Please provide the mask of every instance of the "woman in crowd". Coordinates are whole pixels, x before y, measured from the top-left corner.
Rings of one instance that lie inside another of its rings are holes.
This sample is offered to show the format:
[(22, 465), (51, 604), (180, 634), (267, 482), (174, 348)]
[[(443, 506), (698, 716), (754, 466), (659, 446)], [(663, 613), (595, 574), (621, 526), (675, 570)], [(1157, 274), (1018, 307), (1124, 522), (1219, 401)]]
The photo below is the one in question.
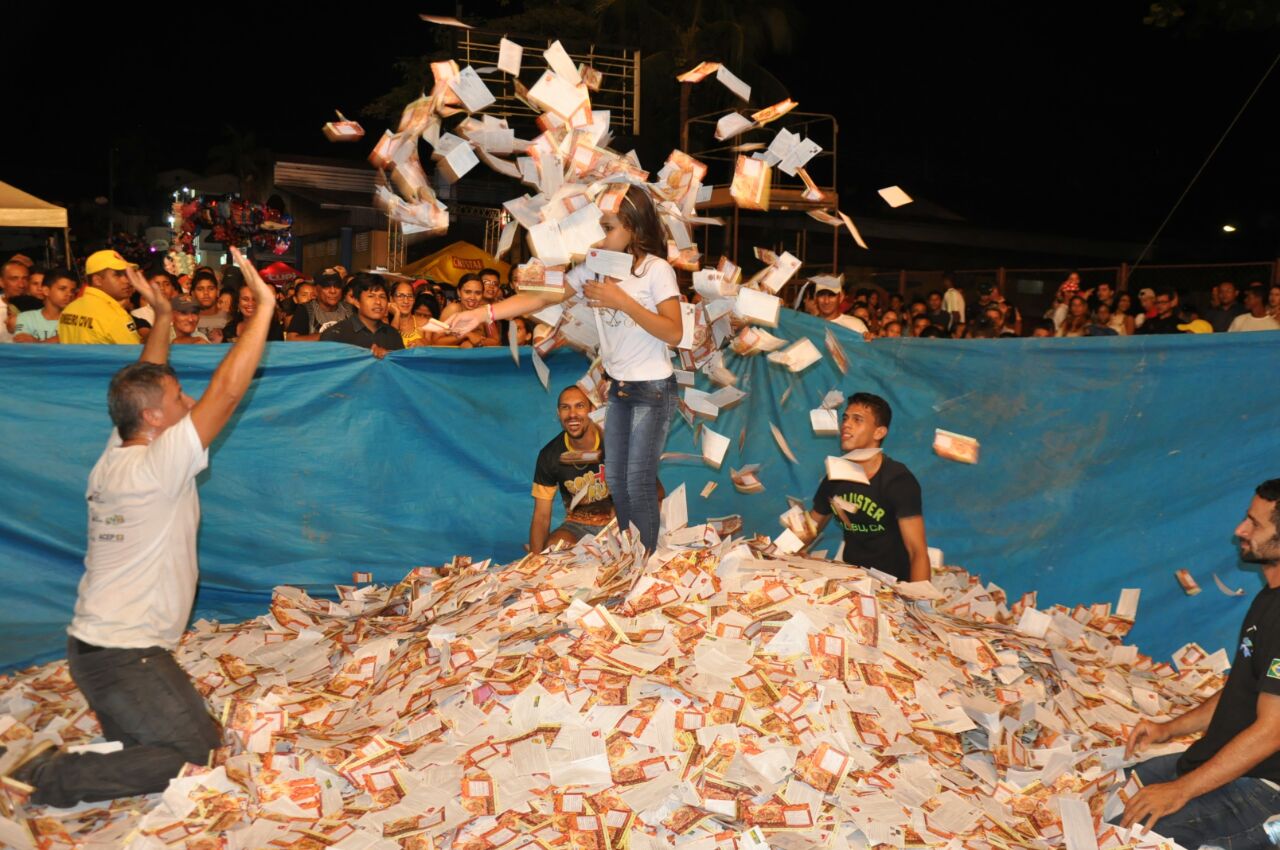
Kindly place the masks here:
[(1136, 328), (1132, 305), (1133, 301), (1132, 296), (1126, 292), (1117, 294), (1109, 326), (1116, 330), (1118, 335), (1133, 335)]
[(433, 316), (428, 305), (426, 308), (427, 316), (421, 315), (418, 308), (424, 304), (424, 295), (430, 301), (430, 296), (424, 293), (415, 297), (413, 284), (405, 279), (396, 283), (393, 289), (389, 315), (391, 323), (396, 327), (406, 348), (420, 347), (432, 345), (435, 334), (426, 328), (427, 323)]
[[(637, 526), (646, 551), (656, 550), (659, 524), (657, 468), (677, 402), (677, 387), (667, 347), (680, 341), (683, 329), (676, 274), (666, 259), (667, 243), (656, 211), (645, 187), (632, 185), (617, 212), (604, 213), (600, 223), (606, 235), (595, 247), (630, 255), (628, 273), (620, 279), (606, 276), (600, 281), (581, 264), (565, 273), (566, 286), (584, 298), (594, 310), (601, 337), (600, 352), (610, 383), (605, 434), (605, 456), (619, 527)], [(521, 293), (497, 303), (456, 313), (450, 319), (455, 332), (464, 333), (485, 324), (534, 312), (551, 301), (530, 293)]]
[[(253, 290), (248, 283), (242, 283), (239, 289), (232, 313), (223, 333), (223, 341), (230, 343), (238, 339), (243, 331), (248, 328), (250, 320), (259, 308)], [(273, 321), (270, 325), (268, 330), (267, 341), (283, 341), (283, 330), (279, 321)]]
[[(466, 274), (460, 281), (458, 287), (458, 302), (447, 305), (442, 312), (441, 320), (447, 322), (454, 316), (469, 312), (473, 314), (483, 313), (484, 299), (484, 285), (478, 275)], [(437, 345), (455, 345), (461, 348), (486, 347), (496, 346), (501, 344), (498, 322), (491, 319), (473, 327), (465, 332), (439, 335)]]
[(1090, 321), (1090, 316), (1086, 299), (1079, 295), (1072, 295), (1068, 301), (1066, 315), (1058, 326), (1056, 336), (1061, 337), (1079, 337), (1085, 335), (1085, 331)]
[(1146, 321), (1146, 312), (1140, 303), (1135, 303), (1133, 296), (1126, 292), (1121, 292), (1117, 297), (1116, 301), (1117, 307), (1116, 312), (1122, 313), (1129, 318), (1134, 332)]

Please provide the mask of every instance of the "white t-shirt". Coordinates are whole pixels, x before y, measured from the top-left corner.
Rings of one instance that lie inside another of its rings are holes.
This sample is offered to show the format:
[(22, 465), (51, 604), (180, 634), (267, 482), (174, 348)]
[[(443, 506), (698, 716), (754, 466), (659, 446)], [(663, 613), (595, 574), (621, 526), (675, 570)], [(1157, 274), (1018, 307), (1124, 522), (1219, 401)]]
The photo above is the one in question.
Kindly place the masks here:
[(855, 316), (841, 314), (830, 320), (832, 322), (857, 333), (864, 334), (868, 332), (868, 328), (862, 320)]
[(1235, 317), (1229, 327), (1227, 332), (1263, 331), (1280, 330), (1280, 324), (1269, 314), (1257, 319), (1249, 312)]
[(89, 517), (85, 573), (81, 580), (70, 635), (90, 644), (112, 648), (175, 647), (186, 627), (197, 587), (197, 535), (200, 513), (195, 477), (208, 466), (208, 457), (189, 414), (148, 445), (124, 447), (114, 428), (104, 452), (90, 473), (86, 494)]
[[(601, 335), (601, 355), (606, 373), (614, 379), (633, 381), (665, 379), (673, 374), (668, 345), (641, 328), (623, 311), (599, 308), (595, 312)], [(666, 260), (650, 256), (643, 261), (641, 276), (630, 276), (619, 281), (621, 288), (645, 309), (655, 313), (658, 304), (670, 298), (678, 298), (679, 291), (674, 270)], [(594, 279), (594, 274), (582, 264), (569, 270), (565, 278), (578, 294), (582, 294), (585, 283)]]
[(1055, 332), (1060, 332), (1068, 314), (1068, 305), (1064, 303), (1060, 303), (1050, 309), (1046, 316), (1051, 319), (1054, 325)]
[(963, 295), (959, 289), (952, 287), (946, 290), (943, 299), (943, 309), (948, 312), (957, 313), (959, 324), (965, 324), (965, 303)]

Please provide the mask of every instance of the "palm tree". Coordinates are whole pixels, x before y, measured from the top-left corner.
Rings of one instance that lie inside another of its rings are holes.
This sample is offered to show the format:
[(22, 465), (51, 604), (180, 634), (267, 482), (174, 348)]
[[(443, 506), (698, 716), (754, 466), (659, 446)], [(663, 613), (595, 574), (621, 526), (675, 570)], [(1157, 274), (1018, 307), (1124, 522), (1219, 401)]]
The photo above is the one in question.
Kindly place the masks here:
[(211, 147), (208, 152), (208, 169), (210, 174), (227, 173), (235, 175), (240, 183), (240, 193), (247, 200), (258, 202), (269, 181), (269, 171), (272, 160), (272, 152), (259, 144), (253, 131), (243, 132), (231, 125), (224, 125), (221, 142)]

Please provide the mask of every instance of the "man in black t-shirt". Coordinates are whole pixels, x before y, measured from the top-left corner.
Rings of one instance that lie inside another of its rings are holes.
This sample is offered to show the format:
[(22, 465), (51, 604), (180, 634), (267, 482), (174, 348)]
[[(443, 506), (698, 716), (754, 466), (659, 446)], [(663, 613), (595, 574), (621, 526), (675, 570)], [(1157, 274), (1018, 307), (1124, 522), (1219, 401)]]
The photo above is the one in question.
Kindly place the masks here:
[(1178, 294), (1174, 290), (1165, 288), (1160, 290), (1156, 297), (1155, 304), (1157, 315), (1152, 318), (1148, 318), (1135, 333), (1144, 335), (1155, 334), (1175, 334), (1182, 333), (1178, 326), (1184, 321), (1178, 316), (1179, 304)]
[[(614, 505), (605, 480), (603, 433), (590, 416), (592, 405), (584, 391), (574, 384), (559, 394), (557, 411), (563, 430), (539, 451), (532, 489), (535, 506), (530, 528), (529, 550), (536, 553), (558, 542), (575, 543), (584, 536), (597, 534), (614, 517)], [(550, 531), (553, 500), (558, 490), (566, 510), (565, 521), (554, 532)]]
[(1242, 623), (1237, 651), (1224, 687), (1196, 708), (1165, 722), (1141, 719), (1129, 737), (1125, 755), (1178, 737), (1205, 732), (1185, 753), (1160, 756), (1134, 766), (1145, 787), (1125, 805), (1122, 826), (1140, 823), (1190, 849), (1204, 845), (1238, 848), (1271, 846), (1262, 824), (1280, 809), (1280, 537), (1280, 477), (1260, 484), (1242, 522), (1235, 528), (1242, 560), (1260, 565), (1266, 584), (1253, 601)]
[(315, 299), (298, 306), (286, 330), (285, 339), (296, 341), (318, 341), (322, 331), (335, 324), (354, 315), (356, 311), (343, 300), (343, 278), (333, 270), (327, 270), (315, 278)]
[(927, 300), (927, 309), (925, 313), (931, 323), (941, 328), (950, 335), (954, 331), (953, 314), (944, 308), (944, 294), (936, 289), (928, 293)]
[(382, 359), (390, 351), (402, 350), (404, 346), (400, 333), (384, 322), (388, 308), (389, 294), (385, 280), (380, 276), (368, 273), (360, 273), (353, 279), (351, 292), (358, 306), (356, 314), (349, 318), (338, 321), (320, 334), (320, 341), (345, 343), (370, 349), (375, 358)]
[[(838, 520), (844, 531), (844, 559), (847, 563), (877, 569), (905, 581), (929, 581), (930, 571), (919, 483), (906, 466), (886, 456), (879, 449), (889, 430), (892, 412), (885, 399), (870, 393), (856, 393), (849, 399), (841, 427), (841, 450), (851, 453), (869, 453), (871, 457), (858, 460), (868, 480), (867, 484), (824, 477), (815, 493), (810, 515), (820, 534), (835, 509), (841, 514)], [(841, 500), (833, 506), (833, 499)]]

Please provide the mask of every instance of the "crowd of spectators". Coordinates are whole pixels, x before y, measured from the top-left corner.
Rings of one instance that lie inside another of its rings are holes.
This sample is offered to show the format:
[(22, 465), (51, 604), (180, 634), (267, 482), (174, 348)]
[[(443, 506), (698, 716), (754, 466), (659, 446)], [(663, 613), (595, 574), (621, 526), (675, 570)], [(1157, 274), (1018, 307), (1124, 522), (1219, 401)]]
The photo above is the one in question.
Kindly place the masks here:
[[(518, 344), (530, 341), (530, 327), (522, 320), (488, 325), (466, 334), (454, 334), (440, 323), (456, 312), (500, 300), (508, 294), (497, 271), (489, 268), (462, 277), (456, 285), (366, 272), (351, 274), (341, 266), (325, 269), (313, 279), (301, 279), (277, 287), (276, 319), (267, 339), (278, 341), (335, 341), (364, 346), (380, 357), (391, 350), (425, 346), (472, 348), (500, 345), (514, 332)], [(123, 274), (129, 263), (115, 251), (97, 251), (84, 264), (84, 281), (67, 269), (42, 269), (20, 254), (0, 266), (0, 293), (3, 297), (5, 322), (0, 327), (0, 341), (23, 343), (90, 342), (135, 343), (146, 340), (155, 317), (150, 307), (143, 304)], [(198, 267), (190, 277), (178, 278), (158, 263), (142, 273), (173, 304), (173, 342), (177, 344), (217, 344), (235, 341), (258, 306), (239, 269)]]
[(802, 300), (803, 309), (812, 315), (841, 324), (871, 340), (886, 337), (967, 338), (1118, 336), (1150, 334), (1203, 333), (1280, 330), (1280, 286), (1253, 282), (1241, 290), (1234, 282), (1224, 281), (1210, 288), (1205, 309), (1174, 288), (1140, 288), (1135, 295), (1104, 282), (1083, 290), (1078, 272), (1073, 272), (1058, 286), (1051, 306), (1040, 316), (1026, 316), (991, 283), (979, 283), (973, 296), (967, 298), (950, 275), (943, 275), (943, 288), (908, 297), (871, 288), (842, 287), (821, 281)]
[[(1039, 316), (1024, 315), (992, 282), (981, 283), (967, 296), (947, 273), (940, 289), (908, 296), (846, 285), (825, 276), (804, 292), (803, 310), (861, 334), (868, 340), (889, 337), (959, 338), (1064, 337), (1280, 330), (1280, 285), (1250, 284), (1242, 289), (1227, 280), (1211, 288), (1204, 309), (1176, 289), (1139, 289), (1135, 295), (1104, 282), (1085, 290), (1074, 271), (1059, 285), (1049, 309)], [(457, 312), (500, 301), (512, 293), (494, 268), (463, 276), (456, 284), (365, 272), (351, 274), (339, 266), (277, 287), (276, 321), (271, 327), (269, 341), (337, 341), (363, 346), (379, 357), (391, 350), (427, 346), (473, 348), (503, 345), (513, 334), (518, 345), (534, 340), (537, 329), (524, 319), (485, 325), (466, 334), (455, 334), (441, 323)], [(108, 342), (136, 343), (145, 340), (155, 316), (142, 304), (123, 273), (128, 263), (114, 251), (99, 251), (86, 260), (83, 278), (64, 268), (43, 269), (19, 254), (0, 265), (0, 290), (7, 320), (0, 326), (0, 341), (17, 343)], [(173, 343), (214, 344), (234, 342), (257, 306), (238, 269), (197, 268), (190, 277), (179, 279), (157, 263), (143, 273), (173, 303)]]

